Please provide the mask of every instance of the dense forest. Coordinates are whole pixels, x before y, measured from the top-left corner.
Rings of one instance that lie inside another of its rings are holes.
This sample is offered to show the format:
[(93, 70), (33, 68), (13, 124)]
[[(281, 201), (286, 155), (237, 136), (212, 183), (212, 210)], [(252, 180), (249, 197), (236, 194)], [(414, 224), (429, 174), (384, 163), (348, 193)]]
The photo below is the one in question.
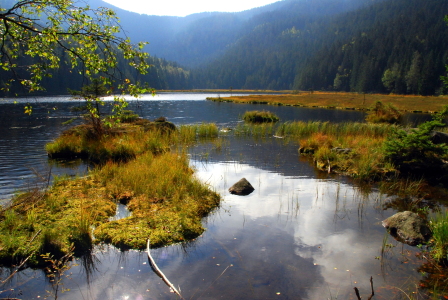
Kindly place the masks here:
[(277, 11), (266, 16), (266, 21), (236, 43), (221, 57), (203, 68), (192, 71), (196, 79), (191, 83), (196, 87), (206, 87), (266, 89), (325, 90), (364, 92), (383, 92), (423, 94), (427, 95), (441, 93), (441, 82), (439, 77), (444, 74), (448, 56), (448, 27), (444, 20), (444, 15), (448, 13), (448, 2), (443, 0), (388, 0), (378, 1), (353, 11), (322, 17), (312, 17), (301, 15), (292, 11)]
[[(237, 13), (223, 13), (211, 12), (194, 14), (186, 17), (150, 16), (128, 12), (110, 5), (100, 0), (89, 0), (89, 6), (111, 6), (120, 18), (123, 29), (133, 42), (146, 41), (150, 43), (145, 49), (152, 55), (148, 62), (153, 66), (145, 76), (134, 74), (123, 62), (120, 69), (126, 77), (134, 81), (146, 82), (152, 87), (158, 89), (204, 89), (221, 88), (225, 89), (322, 90), (432, 95), (444, 93), (440, 79), (446, 72), (445, 66), (448, 62), (448, 26), (443, 18), (448, 12), (448, 1), (444, 0), (284, 0), (265, 6)], [(56, 94), (66, 93), (67, 88), (78, 89), (84, 81), (75, 71), (62, 66), (52, 79), (43, 82), (49, 93)], [(1, 80), (9, 75), (0, 72)], [(3, 4), (12, 0), (0, 0)]]

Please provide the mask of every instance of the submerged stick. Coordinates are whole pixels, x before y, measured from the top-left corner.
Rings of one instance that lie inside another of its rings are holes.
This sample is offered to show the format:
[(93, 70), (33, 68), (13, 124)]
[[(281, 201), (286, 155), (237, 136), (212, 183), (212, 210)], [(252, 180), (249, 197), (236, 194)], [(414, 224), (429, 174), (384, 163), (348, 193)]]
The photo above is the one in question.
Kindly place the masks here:
[[(371, 294), (369, 298), (367, 299), (370, 300), (373, 298), (374, 294), (373, 282), (373, 278), (372, 275), (370, 279), (371, 289)], [(358, 299), (359, 300), (361, 300), (362, 299), (360, 295), (359, 291), (357, 287), (354, 287), (355, 293)]]
[(174, 286), (167, 278), (157, 266), (155, 262), (150, 253), (150, 241), (148, 238), (147, 243), (147, 254), (150, 261), (152, 267), (155, 272), (158, 276), (162, 278), (162, 279), (181, 299), (184, 299), (181, 295), (180, 293)]
[(370, 279), (371, 287), (371, 292), (372, 292), (370, 297), (367, 299), (370, 300), (373, 298), (374, 294), (373, 282), (373, 278), (372, 275)]
[(362, 300), (361, 299), (358, 288), (356, 287), (354, 287), (355, 293), (358, 299), (358, 300)]

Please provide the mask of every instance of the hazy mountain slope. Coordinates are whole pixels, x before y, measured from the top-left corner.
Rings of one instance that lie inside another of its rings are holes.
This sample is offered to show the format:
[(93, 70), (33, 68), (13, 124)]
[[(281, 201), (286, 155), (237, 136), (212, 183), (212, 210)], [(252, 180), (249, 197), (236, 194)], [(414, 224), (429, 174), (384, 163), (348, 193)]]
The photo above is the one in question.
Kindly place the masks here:
[(249, 22), (247, 33), (231, 46), (222, 57), (195, 72), (194, 87), (204, 87), (227, 88), (231, 86), (235, 88), (252, 88), (289, 89), (293, 88), (294, 79), (296, 75), (297, 67), (302, 64), (325, 44), (330, 44), (343, 35), (328, 34), (328, 27), (332, 19), (344, 12), (358, 8), (372, 1), (352, 0), (320, 0), (316, 1), (284, 1), (287, 5), (282, 9), (254, 16)]
[[(439, 76), (444, 73), (444, 65), (447, 61), (447, 27), (442, 18), (448, 11), (448, 2), (444, 0), (387, 0), (385, 1), (368, 1), (366, 6), (354, 11), (319, 17), (312, 17), (308, 14), (302, 15), (293, 10), (280, 11), (264, 16), (265, 22), (240, 39), (222, 56), (207, 66), (193, 72), (194, 87), (277, 89), (331, 89), (364, 92), (385, 92), (390, 91), (406, 93), (434, 94), (440, 86)], [(382, 79), (387, 69), (392, 75), (391, 88), (385, 88)], [(328, 2), (329, 6), (338, 4), (338, 0)], [(262, 18), (261, 14), (255, 18)]]
[(278, 12), (294, 13), (310, 17), (334, 14), (352, 9), (369, 0), (338, 0), (334, 1), (324, 0), (285, 0), (261, 7), (235, 13), (222, 13), (214, 12), (193, 14), (185, 17), (156, 16), (142, 15), (122, 10), (100, 0), (90, 0), (89, 4), (93, 6), (103, 6), (112, 7), (117, 13), (123, 28), (132, 41), (146, 41), (151, 43), (144, 49), (152, 55), (175, 61), (184, 66), (192, 67), (202, 65), (221, 55), (232, 45), (249, 33), (256, 27), (265, 23), (271, 17), (283, 17)]
[(265, 6), (256, 8), (238, 13), (205, 12), (193, 14), (185, 17), (165, 16), (158, 16), (135, 13), (123, 10), (101, 0), (89, 0), (89, 4), (93, 7), (103, 6), (113, 8), (117, 15), (120, 19), (120, 23), (127, 36), (134, 42), (146, 41), (150, 44), (144, 49), (153, 56), (157, 56), (169, 60), (178, 62), (183, 65), (188, 66), (193, 66), (209, 60), (220, 54), (227, 44), (234, 42), (240, 34), (240, 30), (243, 22), (260, 13), (276, 9), (283, 5), (282, 1)]

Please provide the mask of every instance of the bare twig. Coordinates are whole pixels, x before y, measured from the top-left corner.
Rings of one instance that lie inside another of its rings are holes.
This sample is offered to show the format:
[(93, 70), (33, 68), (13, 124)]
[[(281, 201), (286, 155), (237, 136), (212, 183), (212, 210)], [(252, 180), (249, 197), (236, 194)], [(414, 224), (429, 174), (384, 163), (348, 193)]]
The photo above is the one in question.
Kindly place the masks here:
[(167, 278), (157, 266), (155, 262), (150, 253), (150, 241), (148, 238), (147, 243), (147, 254), (150, 261), (152, 267), (155, 272), (158, 276), (162, 278), (162, 279), (171, 289), (175, 293), (182, 299), (184, 299), (180, 293), (174, 286)]
[(373, 298), (374, 294), (373, 282), (373, 278), (372, 275), (370, 279), (371, 287), (371, 296), (367, 299), (370, 300)]
[(354, 287), (355, 293), (358, 299), (358, 300), (362, 300), (361, 299), (358, 288), (356, 287)]
[[(369, 298), (367, 299), (370, 300), (373, 298), (374, 294), (373, 282), (373, 278), (372, 275), (370, 279), (371, 287), (371, 294)], [(362, 299), (360, 295), (359, 291), (357, 287), (354, 287), (355, 293), (357, 297), (358, 300), (361, 300)]]
[[(25, 264), (31, 257), (35, 252), (34, 250), (26, 259), (22, 261), (20, 265), (16, 268), (13, 273), (0, 283), (2, 283), (3, 284), (11, 279)], [(33, 237), (29, 242), (30, 245), (41, 232), (43, 230), (39, 230)]]

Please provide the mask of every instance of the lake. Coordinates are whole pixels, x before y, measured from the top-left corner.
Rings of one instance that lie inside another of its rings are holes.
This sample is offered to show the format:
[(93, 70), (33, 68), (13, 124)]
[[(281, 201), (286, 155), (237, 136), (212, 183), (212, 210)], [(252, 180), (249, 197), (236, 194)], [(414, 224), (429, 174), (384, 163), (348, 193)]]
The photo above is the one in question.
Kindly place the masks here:
[[(397, 212), (385, 206), (390, 198), (373, 189), (367, 190), (340, 176), (330, 175), (317, 171), (307, 159), (299, 156), (296, 144), (272, 137), (262, 141), (249, 138), (238, 138), (223, 135), (223, 146), (218, 150), (211, 144), (199, 144), (190, 148), (191, 162), (199, 178), (222, 195), (222, 205), (204, 220), (206, 230), (203, 235), (191, 242), (152, 250), (151, 252), (159, 267), (186, 299), (356, 299), (353, 288), (358, 287), (364, 300), (370, 295), (370, 279), (372, 275), (375, 291), (375, 299), (401, 299), (403, 292), (411, 293), (424, 277), (417, 269), (422, 263), (415, 255), (420, 249), (399, 243), (387, 235), (380, 222)], [(75, 116), (68, 108), (80, 103), (68, 101), (68, 97), (52, 97), (41, 99), (28, 99), (6, 100), (0, 106), (0, 198), (8, 200), (15, 192), (51, 179), (53, 175), (69, 173), (73, 175), (86, 173), (88, 166), (76, 163), (71, 167), (49, 164), (44, 148), (45, 143), (57, 137), (68, 126), (62, 123)], [(121, 252), (113, 247), (105, 245), (96, 248), (92, 256), (77, 259), (65, 274), (57, 299), (178, 299), (151, 269), (145, 252), (133, 251)], [(362, 121), (365, 115), (361, 112), (276, 106), (224, 103), (205, 101), (205, 97), (218, 95), (193, 93), (183, 94), (165, 93), (155, 97), (146, 96), (138, 101), (131, 101), (129, 106), (143, 117), (151, 119), (163, 116), (177, 125), (215, 121), (220, 127), (235, 127), (240, 121), (239, 117), (247, 110), (264, 109), (276, 113), (282, 121), (313, 120), (337, 122)], [(43, 271), (26, 269), (13, 276), (12, 280), (3, 285), (0, 297), (16, 297), (24, 299), (53, 299), (55, 291)], [(243, 177), (247, 178), (256, 190), (246, 197), (229, 194), (228, 187)], [(28, 102), (33, 105), (33, 115), (23, 115), (23, 104)], [(10, 270), (2, 268), (0, 277), (4, 280), (9, 274)], [(385, 253), (381, 254), (382, 244), (387, 244)], [(37, 181), (36, 173), (43, 177)], [(71, 290), (62, 293), (62, 288)]]

